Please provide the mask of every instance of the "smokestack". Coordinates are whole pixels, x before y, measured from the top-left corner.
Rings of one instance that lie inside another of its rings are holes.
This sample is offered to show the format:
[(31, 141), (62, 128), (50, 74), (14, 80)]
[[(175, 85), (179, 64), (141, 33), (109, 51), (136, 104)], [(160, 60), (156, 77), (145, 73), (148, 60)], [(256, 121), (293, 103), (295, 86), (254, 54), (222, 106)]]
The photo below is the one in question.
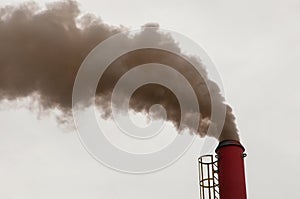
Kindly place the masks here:
[(199, 173), (200, 177), (199, 181), (200, 189), (200, 199), (214, 199), (218, 198), (223, 199), (247, 199), (244, 165), (245, 150), (239, 141), (233, 140), (222, 140), (219, 144), (215, 151), (217, 154), (217, 160), (215, 160), (213, 155), (205, 155), (200, 157), (198, 161), (199, 165)]
[(220, 142), (216, 150), (217, 155), (218, 159), (218, 172), (219, 190), (221, 199), (247, 199), (246, 192), (245, 174), (244, 167), (244, 157), (246, 156), (244, 153), (245, 149), (240, 143), (239, 141), (231, 140), (225, 140)]

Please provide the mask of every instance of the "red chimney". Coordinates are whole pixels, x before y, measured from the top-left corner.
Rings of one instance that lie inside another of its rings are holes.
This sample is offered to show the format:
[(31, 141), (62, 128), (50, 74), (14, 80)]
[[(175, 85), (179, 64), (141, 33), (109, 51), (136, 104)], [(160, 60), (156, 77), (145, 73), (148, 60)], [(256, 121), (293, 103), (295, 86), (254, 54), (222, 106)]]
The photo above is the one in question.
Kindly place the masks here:
[(245, 149), (240, 143), (239, 141), (231, 140), (225, 140), (221, 141), (216, 149), (217, 157), (215, 161), (213, 155), (206, 155), (199, 158), (198, 163), (199, 161), (200, 189), (200, 199), (214, 199), (218, 198), (223, 199), (247, 199), (246, 190), (245, 176), (244, 165), (244, 157), (246, 156), (244, 153)]
[(216, 150), (217, 155), (218, 159), (218, 172), (219, 190), (221, 199), (247, 199), (246, 190), (245, 174), (244, 167), (244, 159), (245, 155), (244, 153), (245, 149), (238, 141), (232, 140), (226, 140), (221, 142), (220, 142)]

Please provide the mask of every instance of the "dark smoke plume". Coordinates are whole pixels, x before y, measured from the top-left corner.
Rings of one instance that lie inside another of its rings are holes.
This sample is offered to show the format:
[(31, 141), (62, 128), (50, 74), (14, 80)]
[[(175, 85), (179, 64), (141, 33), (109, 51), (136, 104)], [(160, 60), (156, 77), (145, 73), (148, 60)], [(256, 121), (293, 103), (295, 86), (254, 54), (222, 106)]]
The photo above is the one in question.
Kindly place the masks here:
[[(100, 19), (90, 14), (82, 14), (76, 1), (62, 1), (48, 4), (42, 10), (36, 3), (31, 2), (15, 6), (8, 6), (0, 8), (0, 100), (6, 99), (11, 100), (29, 96), (38, 96), (40, 106), (45, 110), (57, 109), (62, 110), (66, 119), (70, 116), (72, 105), (72, 91), (77, 72), (83, 60), (95, 46), (112, 35), (127, 29), (123, 27), (118, 27), (107, 25)], [(200, 127), (196, 129), (188, 129), (192, 132), (205, 137), (205, 130), (210, 125), (211, 101), (208, 91), (207, 85), (215, 92), (210, 93), (219, 99), (219, 106), (224, 105), (224, 100), (216, 84), (208, 79), (204, 68), (202, 76), (185, 60), (170, 53), (153, 49), (145, 49), (131, 52), (115, 60), (105, 72), (100, 81), (102, 86), (97, 89), (97, 103), (103, 112), (103, 117), (109, 117), (111, 113), (110, 106), (110, 99), (114, 86), (119, 78), (127, 71), (137, 65), (154, 62), (163, 64), (173, 67), (187, 78), (191, 84), (197, 96), (201, 113)], [(168, 120), (178, 127), (181, 117), (189, 117), (180, 115), (180, 107), (174, 94), (165, 87), (154, 84), (150, 84), (141, 87), (135, 92), (130, 101), (130, 108), (135, 111), (148, 113), (150, 107), (154, 104), (161, 104), (166, 108)], [(235, 118), (230, 107), (227, 105), (226, 119), (220, 140), (229, 139), (238, 139), (237, 129), (235, 123)], [(167, 45), (177, 52), (182, 53), (179, 47), (170, 35), (156, 32), (150, 36), (152, 41), (162, 46)], [(124, 45), (128, 45), (132, 42), (138, 42), (143, 39), (149, 39), (146, 31), (132, 37), (124, 38)], [(147, 26), (154, 26), (159, 29), (157, 24), (147, 24)], [(204, 80), (208, 80), (208, 85), (204, 84)], [(185, 128), (189, 128), (188, 121)], [(90, 102), (84, 105), (89, 106)]]

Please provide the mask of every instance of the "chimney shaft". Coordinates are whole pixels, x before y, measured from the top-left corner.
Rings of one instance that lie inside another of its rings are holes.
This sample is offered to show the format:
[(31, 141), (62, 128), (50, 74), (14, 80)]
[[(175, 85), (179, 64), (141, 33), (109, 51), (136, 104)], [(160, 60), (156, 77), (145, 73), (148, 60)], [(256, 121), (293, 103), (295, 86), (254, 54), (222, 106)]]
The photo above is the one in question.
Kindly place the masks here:
[(246, 188), (245, 178), (244, 163), (244, 158), (245, 156), (243, 152), (245, 151), (244, 147), (238, 141), (232, 140), (225, 140), (220, 142), (216, 150), (218, 157), (218, 173), (219, 179), (220, 199), (247, 199)]

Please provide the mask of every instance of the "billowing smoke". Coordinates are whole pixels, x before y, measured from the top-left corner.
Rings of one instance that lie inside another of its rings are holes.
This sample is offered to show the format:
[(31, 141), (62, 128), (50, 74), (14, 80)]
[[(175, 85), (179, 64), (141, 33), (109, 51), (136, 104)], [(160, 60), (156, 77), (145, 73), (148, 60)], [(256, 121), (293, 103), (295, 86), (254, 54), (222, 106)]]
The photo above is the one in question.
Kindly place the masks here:
[[(65, 113), (61, 116), (62, 122), (69, 119), (72, 107), (72, 91), (77, 72), (83, 60), (95, 46), (112, 35), (127, 29), (123, 27), (117, 27), (108, 25), (95, 16), (88, 14), (82, 14), (76, 1), (62, 1), (48, 4), (42, 9), (34, 2), (27, 3), (16, 6), (8, 6), (0, 8), (0, 100), (6, 99), (11, 100), (29, 96), (38, 96), (39, 103), (43, 110), (58, 109)], [(220, 106), (224, 105), (224, 100), (217, 86), (214, 82), (207, 79), (207, 75), (204, 68), (201, 75), (185, 60), (168, 52), (152, 49), (135, 50), (122, 56), (113, 62), (101, 78), (101, 86), (97, 90), (97, 103), (101, 108), (103, 117), (111, 117), (110, 107), (112, 90), (118, 79), (130, 69), (140, 64), (156, 62), (173, 67), (187, 78), (195, 91), (198, 100), (201, 117), (198, 129), (188, 129), (192, 132), (205, 137), (205, 131), (210, 124), (211, 108), (211, 99), (209, 95), (207, 85), (214, 91), (210, 94), (217, 98)], [(150, 108), (154, 104), (162, 104), (167, 111), (167, 118), (178, 128), (181, 116), (179, 104), (175, 96), (168, 88), (155, 84), (141, 86), (131, 97), (130, 108), (135, 111), (148, 113)], [(227, 109), (225, 122), (220, 140), (229, 139), (238, 139), (237, 129), (235, 123), (235, 118), (230, 107), (226, 105)], [(155, 31), (155, 37), (151, 36), (151, 42), (156, 42), (160, 45), (167, 45), (177, 52), (182, 53), (172, 36)], [(147, 39), (147, 32), (142, 32), (132, 37), (124, 37), (124, 45), (128, 45), (132, 42), (138, 42), (142, 39)], [(156, 27), (159, 31), (159, 26), (155, 24), (147, 24)], [(87, 102), (84, 106), (90, 106)], [(208, 82), (206, 86), (204, 79)]]

